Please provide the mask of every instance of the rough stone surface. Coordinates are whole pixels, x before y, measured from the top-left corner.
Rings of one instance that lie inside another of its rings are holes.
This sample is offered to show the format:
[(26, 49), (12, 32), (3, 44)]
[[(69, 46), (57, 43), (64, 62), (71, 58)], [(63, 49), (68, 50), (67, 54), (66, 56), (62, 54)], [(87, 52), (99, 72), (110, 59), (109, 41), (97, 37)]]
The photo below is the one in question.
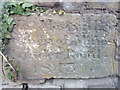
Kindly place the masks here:
[[(118, 88), (118, 78), (112, 77), (106, 77), (108, 78), (96, 79), (90, 79), (86, 80), (76, 79), (77, 80), (73, 79), (57, 79), (47, 80), (46, 83), (42, 84), (32, 85), (33, 84), (28, 84), (29, 88), (35, 88), (33, 89), (42, 88), (52, 88), (50, 89), (54, 88), (56, 90), (60, 90), (64, 88), (64, 89), (69, 88), (79, 89), (80, 88), (82, 90), (83, 87), (83, 90), (86, 88), (111, 88), (111, 90), (113, 90), (113, 88)], [(15, 85), (6, 84), (8, 85), (3, 85), (3, 88), (19, 88), (19, 89), (23, 87), (20, 85), (13, 84)], [(5, 90), (7, 89), (2, 89)]]
[(119, 9), (119, 5), (118, 7), (119, 3), (117, 2), (92, 2), (88, 5), (92, 8), (100, 8), (113, 9), (117, 9), (115, 10)]
[(57, 4), (57, 2), (37, 2), (34, 4), (38, 6), (51, 7), (55, 7)]
[(107, 87), (112, 88), (114, 88), (118, 87), (117, 84), (118, 80), (115, 78), (106, 78), (102, 79), (97, 79), (93, 80), (95, 79), (87, 80), (66, 80), (64, 83), (64, 88), (109, 88)]
[(120, 0), (45, 0), (47, 1), (41, 0), (28, 0), (26, 1), (35, 2), (119, 2)]
[[(29, 86), (29, 88), (34, 88), (33, 90), (40, 90), (36, 88), (58, 88), (54, 90), (62, 90), (59, 88), (77, 88), (81, 87), (85, 88), (89, 87), (87, 88), (112, 88), (110, 89), (108, 90), (115, 90), (117, 89), (112, 89), (118, 87), (118, 78), (113, 78), (109, 77), (111, 78), (105, 77), (107, 78), (95, 79), (97, 78), (93, 79), (89, 79), (85, 80), (79, 79), (57, 79), (51, 80), (50, 78), (50, 82), (48, 82), (49, 80), (45, 82), (44, 81), (44, 79), (37, 79), (33, 81), (30, 77), (29, 80), (29, 84), (31, 83), (32, 82), (34, 84), (40, 84), (40, 85), (29, 85)], [(86, 3), (80, 4), (72, 4), (72, 2), (70, 6), (66, 8), (66, 3), (61, 3), (61, 4), (63, 7), (63, 9), (70, 12), (75, 11), (77, 10), (81, 12), (83, 10), (84, 12), (84, 9), (89, 8), (87, 9), (92, 8), (102, 8), (104, 7), (108, 9), (117, 9), (118, 5), (117, 3), (108, 3), (111, 2), (117, 2), (120, 0), (77, 0), (75, 1), (82, 2), (82, 1), (95, 2), (93, 3), (92, 3), (87, 6), (87, 4)], [(6, 78), (1, 75), (0, 75), (0, 90), (2, 88), (10, 88), (12, 89), (11, 90), (15, 90), (17, 89), (15, 88), (19, 88), (19, 90), (21, 90), (22, 86), (20, 85), (15, 85), (15, 83), (13, 83), (8, 80), (6, 80)], [(117, 59), (119, 62), (120, 64), (120, 35), (119, 33), (118, 44), (118, 52)], [(51, 3), (51, 2), (47, 4), (45, 3), (41, 3), (38, 5), (42, 6), (53, 7), (54, 5), (54, 3)], [(17, 42), (18, 44), (19, 42), (19, 40), (15, 43), (13, 43), (15, 41), (10, 40), (12, 41), (13, 44), (16, 48), (13, 49), (19, 48), (17, 47), (15, 46)], [(21, 63), (27, 63), (26, 61), (24, 62), (25, 61), (20, 62), (20, 60), (19, 59), (16, 63), (18, 64)], [(118, 69), (114, 69), (116, 73), (117, 73), (120, 68), (119, 69), (117, 65), (114, 66)], [(0, 1), (0, 10), (2, 6), (2, 2), (5, 0), (1, 0), (3, 1)], [(24, 73), (28, 71), (24, 71), (24, 66), (21, 71)], [(101, 14), (101, 11), (96, 10), (98, 11), (97, 13)], [(19, 32), (16, 32), (12, 34), (15, 35), (15, 33), (20, 34)], [(94, 3), (96, 2), (102, 2), (102, 4), (99, 3)], [(23, 53), (21, 49), (22, 54), (26, 54), (24, 52), (23, 50)], [(2, 89), (3, 90), (10, 90), (11, 89)], [(36, 0), (33, 0), (33, 2), (36, 2)], [(17, 34), (14, 38), (14, 40), (17, 36)], [(21, 23), (22, 23), (23, 19), (22, 22), (21, 19), (20, 18)], [(15, 53), (14, 55), (10, 55), (12, 56), (16, 55)], [(21, 58), (22, 58), (23, 61), (23, 57), (18, 57)], [(24, 61), (26, 59), (24, 56)], [(33, 65), (30, 64), (32, 68)], [(1, 57), (0, 56), (0, 61), (1, 61)], [(84, 89), (79, 89), (82, 90), (86, 90)], [(92, 90), (94, 89), (90, 89), (88, 90)], [(0, 73), (1, 74), (3, 72), (0, 72)], [(90, 12), (90, 11), (91, 10), (87, 11)], [(103, 13), (105, 13), (104, 10)], [(115, 62), (116, 64), (118, 63), (116, 62)], [(42, 84), (39, 83), (43, 83), (44, 84)], [(2, 80), (2, 85), (1, 83)], [(24, 64), (26, 65), (28, 64)], [(14, 87), (15, 89), (13, 89)], [(0, 65), (1, 66), (3, 65)], [(3, 70), (0, 70), (1, 71)], [(119, 74), (120, 76), (120, 73)], [(30, 89), (31, 90), (33, 89)], [(0, 63), (1, 64), (1, 62)]]
[(114, 10), (118, 10), (119, 8), (119, 3), (117, 2), (61, 2), (61, 4), (60, 4), (63, 9), (67, 12), (80, 12), (84, 10), (95, 9), (105, 9)]
[(95, 1), (89, 1), (89, 0), (85, 2), (86, 1), (81, 1), (77, 0), (79, 1), (68, 2), (68, 0), (65, 2), (32, 2), (35, 4), (39, 6), (52, 7), (53, 7), (57, 8), (61, 6), (61, 8), (65, 10), (67, 12), (79, 11), (80, 13), (81, 10), (90, 9), (103, 9), (118, 10), (119, 8), (119, 2), (117, 1), (111, 2), (113, 1), (105, 1), (107, 0), (102, 1), (98, 1), (98, 2), (94, 0)]
[(72, 2), (61, 2), (61, 4), (60, 4), (63, 9), (67, 12), (77, 11), (81, 12), (79, 11), (84, 10), (87, 8), (87, 3), (83, 3), (79, 2), (78, 3)]
[(24, 16), (17, 16), (15, 17), (16, 25), (13, 34), (12, 33), (13, 38), (10, 42), (6, 49), (7, 51), (7, 55), (8, 55), (15, 58), (17, 64), (21, 66), (21, 74), (23, 78), (24, 79), (28, 79), (51, 78), (93, 78), (98, 77), (96, 78), (105, 77), (111, 75), (117, 74), (117, 64), (114, 59), (115, 51), (115, 47), (116, 37), (117, 31), (116, 31), (114, 26), (116, 25), (117, 20), (115, 15), (109, 14), (94, 14), (90, 13), (88, 14), (82, 14), (84, 15), (76, 14), (68, 14), (64, 16), (52, 15), (45, 16), (45, 15), (41, 16), (33, 15), (28, 17)]

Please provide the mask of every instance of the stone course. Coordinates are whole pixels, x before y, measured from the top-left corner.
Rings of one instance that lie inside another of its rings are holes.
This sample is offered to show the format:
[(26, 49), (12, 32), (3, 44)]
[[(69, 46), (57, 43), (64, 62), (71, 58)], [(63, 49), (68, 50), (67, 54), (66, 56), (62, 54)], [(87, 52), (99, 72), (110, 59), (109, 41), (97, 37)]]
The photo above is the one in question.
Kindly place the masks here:
[[(96, 79), (92, 79), (86, 80), (78, 79), (74, 80), (76, 79), (55, 79), (47, 80), (46, 83), (42, 84), (38, 84), (34, 85), (33, 84), (29, 84), (29, 88), (32, 88), (29, 90), (32, 90), (33, 87), (33, 90), (36, 90), (37, 88), (41, 88), (39, 89), (43, 88), (50, 89), (54, 88), (56, 90), (60, 90), (64, 88), (65, 90), (67, 89), (65, 88), (69, 88), (67, 90), (72, 89), (88, 90), (90, 89), (91, 88), (96, 88), (94, 89), (99, 88), (97, 89), (102, 88), (104, 89), (104, 88), (109, 88), (108, 90), (116, 90), (114, 89), (118, 87), (117, 85), (118, 79), (113, 77), (106, 77), (108, 78)], [(11, 88), (13, 89), (1, 89), (4, 90), (14, 90), (13, 88), (17, 88), (20, 89), (23, 87), (20, 85), (13, 85), (15, 86), (11, 85), (7, 84), (8, 85), (3, 85), (3, 88)], [(89, 89), (87, 89), (88, 87)], [(105, 89), (106, 90), (108, 89)]]

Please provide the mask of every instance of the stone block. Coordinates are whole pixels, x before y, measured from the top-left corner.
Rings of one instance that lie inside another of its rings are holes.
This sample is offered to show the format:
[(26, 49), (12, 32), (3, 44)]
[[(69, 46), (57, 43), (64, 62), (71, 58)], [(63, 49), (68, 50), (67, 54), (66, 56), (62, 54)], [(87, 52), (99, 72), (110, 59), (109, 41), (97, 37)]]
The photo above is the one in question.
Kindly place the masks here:
[(13, 39), (11, 39), (9, 44), (6, 48), (6, 52), (10, 57), (14, 57), (16, 61), (16, 65), (17, 64), (21, 66), (21, 74), (24, 80), (25, 79), (29, 79), (52, 78), (98, 78), (105, 77), (107, 76), (117, 74), (113, 71), (115, 71), (117, 67), (115, 69), (114, 65), (115, 61), (114, 55), (115, 56), (115, 41), (117, 37), (116, 34), (117, 32), (114, 26), (117, 22), (116, 16), (112, 14), (95, 14), (90, 13), (86, 14), (82, 14), (84, 15), (76, 14), (67, 14), (63, 16), (55, 15), (50, 15), (46, 16), (46, 15), (41, 16), (33, 15), (28, 17), (26, 16), (18, 16), (14, 17), (16, 24), (16, 25), (12, 34)]

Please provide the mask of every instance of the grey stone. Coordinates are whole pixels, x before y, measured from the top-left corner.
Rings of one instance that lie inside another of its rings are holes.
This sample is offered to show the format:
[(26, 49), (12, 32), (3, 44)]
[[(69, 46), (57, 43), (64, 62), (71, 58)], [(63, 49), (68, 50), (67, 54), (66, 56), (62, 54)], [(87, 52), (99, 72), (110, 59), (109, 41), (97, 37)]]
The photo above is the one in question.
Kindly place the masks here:
[(78, 14), (67, 14), (63, 16), (55, 15), (50, 15), (46, 16), (46, 15), (41, 16), (33, 15), (28, 17), (24, 16), (17, 16), (14, 18), (16, 22), (16, 26), (15, 26), (13, 34), (12, 33), (13, 38), (10, 42), (8, 46), (6, 48), (7, 53), (10, 57), (14, 57), (16, 61), (16, 64), (21, 66), (21, 76), (24, 80), (27, 79), (53, 78), (98, 78), (105, 77), (111, 75), (117, 74), (116, 70), (117, 66), (114, 65), (115, 61), (114, 57), (115, 53), (115, 44), (114, 40), (116, 39), (116, 34), (117, 32), (114, 27), (117, 21), (115, 15), (109, 14), (94, 14), (91, 13), (82, 15)]
[(88, 88), (118, 88), (118, 78), (110, 77), (106, 77), (108, 78), (98, 79), (90, 80), (86, 81), (86, 83), (84, 84), (86, 84)]
[(64, 86), (66, 79), (54, 79), (52, 82), (53, 85), (56, 85), (62, 87), (60, 88), (64, 88)]
[(114, 9), (118, 10), (119, 8), (118, 4), (119, 6), (119, 2), (90, 2), (89, 4), (90, 8), (103, 8), (110, 9)]
[(95, 9), (105, 9), (114, 10), (118, 10), (119, 9), (119, 5), (118, 7), (119, 3), (117, 2), (97, 2), (93, 1), (95, 2), (61, 2), (61, 5), (63, 9), (67, 12), (83, 12), (83, 10), (85, 10), (92, 9), (90, 10)]
[[(83, 87), (83, 89), (84, 90), (84, 88), (99, 88), (97, 89), (102, 88), (113, 88), (111, 89), (116, 88), (118, 88), (118, 78), (112, 77), (105, 77), (107, 78), (95, 79), (88, 79), (84, 80), (78, 79), (54, 79), (50, 81), (49, 80), (47, 81), (45, 82), (47, 83), (35, 85), (29, 84), (28, 85), (30, 89), (31, 90), (32, 88), (40, 90), (38, 89), (41, 88), (49, 88), (57, 90), (59, 90), (63, 88), (66, 90), (66, 88), (72, 88), (70, 89), (75, 88), (77, 89), (81, 88), (81, 90), (82, 90)], [(3, 85), (3, 88), (20, 88), (18, 89), (22, 88), (22, 85), (8, 84), (10, 85)]]
[(42, 2), (119, 2), (120, 0), (45, 0), (47, 1), (41, 0), (29, 0), (27, 1), (34, 2), (39, 2), (37, 3)]
[[(112, 2), (119, 2), (120, 0), (85, 0), (88, 2), (105, 2), (103, 3)], [(78, 1), (79, 1), (80, 0), (78, 0)]]
[(63, 88), (114, 88), (118, 87), (118, 78), (110, 77), (105, 77), (107, 78), (95, 79), (88, 79), (84, 80), (80, 79), (54, 79), (53, 81), (53, 85), (58, 85), (62, 87)]
[(61, 2), (61, 7), (67, 12), (74, 12), (72, 11), (81, 12), (83, 9), (84, 11), (87, 7), (87, 4), (83, 2)]
[(66, 80), (64, 84), (64, 88), (87, 88), (87, 86), (85, 84), (84, 80)]
[(55, 7), (56, 4), (57, 6), (57, 2), (37, 2), (36, 5), (38, 6), (51, 7)]
[[(39, 85), (33, 85), (28, 83), (28, 86), (29, 86), (29, 90), (39, 90), (40, 89), (41, 90), (41, 89), (60, 90), (60, 87), (56, 85), (54, 85), (48, 82), (43, 84), (39, 84)], [(16, 90), (16, 89), (20, 89), (20, 90), (22, 89), (22, 85), (16, 85), (16, 84), (12, 84), (12, 85), (3, 85), (3, 88), (8, 89), (9, 90), (9, 88), (12, 88), (10, 90)], [(5, 90), (3, 89), (3, 90)]]
[[(73, 88), (78, 88), (76, 87), (81, 88), (79, 87), (86, 88), (116, 88), (118, 84), (117, 85), (118, 81), (117, 78), (104, 78), (102, 79), (97, 79), (83, 80), (73, 80), (73, 82), (71, 81), (67, 83), (66, 86), (66, 88), (70, 86), (69, 85), (69, 83), (73, 83), (70, 87)], [(67, 86), (67, 85), (68, 85), (69, 86)]]

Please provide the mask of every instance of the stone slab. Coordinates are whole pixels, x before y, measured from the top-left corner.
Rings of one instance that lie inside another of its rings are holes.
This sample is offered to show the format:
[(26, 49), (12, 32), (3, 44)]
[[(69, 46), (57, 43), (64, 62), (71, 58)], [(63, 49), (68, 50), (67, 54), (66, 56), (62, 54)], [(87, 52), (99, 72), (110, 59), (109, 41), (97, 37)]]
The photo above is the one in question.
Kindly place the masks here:
[(86, 2), (88, 3), (82, 2), (61, 2), (61, 4), (60, 4), (63, 9), (67, 12), (82, 12), (83, 10), (87, 10), (92, 9), (90, 10), (95, 9), (101, 9), (114, 10), (118, 10), (119, 8), (119, 3), (117, 2), (97, 2), (93, 1), (95, 2)]
[[(96, 79), (90, 79), (86, 80), (76, 79), (55, 79), (47, 80), (45, 83), (41, 84), (32, 85), (34, 84), (28, 84), (30, 90), (33, 88), (35, 90), (42, 89), (46, 89), (50, 88), (50, 90), (52, 89), (59, 90), (64, 88), (66, 90), (66, 88), (73, 89), (79, 89), (80, 87), (80, 90), (84, 90), (86, 88), (90, 88), (88, 89), (93, 88), (95, 88), (95, 89), (96, 90), (96, 88), (105, 88), (105, 89), (106, 90), (106, 88), (110, 88), (112, 89), (110, 90), (115, 90), (112, 88), (117, 88), (118, 86), (118, 78), (112, 77), (106, 77), (108, 78)], [(16, 88), (21, 90), (22, 86), (23, 85), (14, 85), (16, 84), (11, 85), (7, 84), (8, 85), (3, 85), (3, 88), (5, 88), (1, 90), (5, 90), (11, 88), (10, 90), (12, 89), (13, 90), (15, 89), (16, 90)]]
[(29, 80), (44, 78), (98, 78), (105, 77), (107, 76), (117, 74), (114, 72), (116, 69), (114, 64), (115, 60), (114, 58), (115, 52), (115, 45), (117, 30), (116, 32), (115, 27), (117, 20), (115, 15), (106, 13), (107, 14), (95, 14), (89, 13), (87, 14), (82, 14), (84, 15), (76, 14), (67, 14), (63, 16), (55, 15), (44, 15), (38, 16), (34, 13), (33, 15), (28, 17), (26, 16), (16, 16), (14, 17), (16, 24), (14, 30), (12, 34), (13, 39), (11, 39), (9, 44), (6, 48), (6, 52), (10, 57), (14, 57), (16, 61), (16, 64), (20, 65), (21, 69), (21, 75), (23, 79), (31, 79)]
[(47, 1), (41, 0), (28, 0), (26, 1), (35, 2), (119, 2), (120, 0), (45, 0)]
[(119, 2), (90, 2), (89, 6), (90, 4), (90, 8), (103, 8), (110, 9), (114, 9), (118, 10), (119, 8)]

